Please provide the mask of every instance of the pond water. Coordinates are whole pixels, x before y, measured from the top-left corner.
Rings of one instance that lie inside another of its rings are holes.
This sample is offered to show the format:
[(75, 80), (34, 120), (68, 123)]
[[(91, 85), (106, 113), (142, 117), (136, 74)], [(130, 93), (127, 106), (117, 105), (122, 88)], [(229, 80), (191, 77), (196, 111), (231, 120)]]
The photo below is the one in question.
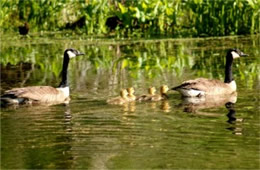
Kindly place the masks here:
[[(84, 37), (55, 33), (57, 34), (36, 35), (26, 38), (8, 35), (1, 39), (1, 94), (9, 88), (37, 85), (45, 85), (58, 86), (60, 79), (59, 74), (62, 64), (63, 51), (67, 48), (73, 47), (87, 54), (71, 60), (70, 67), (70, 72), (71, 103), (67, 106), (62, 105), (1, 108), (1, 169), (139, 169), (256, 169), (260, 169), (259, 96), (259, 73), (260, 39), (258, 35), (250, 36), (195, 39), (114, 40), (98, 38)], [(158, 87), (163, 84), (173, 87), (185, 80), (201, 77), (223, 79), (226, 50), (230, 48), (238, 48), (250, 56), (234, 60), (233, 71), (238, 87), (237, 95), (230, 99), (234, 104), (226, 105), (227, 100), (212, 98), (205, 101), (189, 101), (182, 99), (177, 92), (169, 91), (169, 100), (161, 102), (139, 102), (118, 106), (106, 104), (106, 99), (119, 95), (119, 89), (133, 86), (136, 90), (136, 95), (146, 93), (148, 87), (153, 86)]]

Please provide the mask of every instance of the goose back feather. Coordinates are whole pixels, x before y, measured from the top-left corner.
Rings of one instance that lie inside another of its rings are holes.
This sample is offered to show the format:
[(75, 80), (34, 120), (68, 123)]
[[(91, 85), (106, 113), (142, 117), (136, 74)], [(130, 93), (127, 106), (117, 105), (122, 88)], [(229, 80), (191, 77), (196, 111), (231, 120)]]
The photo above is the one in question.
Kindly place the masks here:
[(172, 88), (172, 90), (175, 90), (180, 92), (184, 95), (183, 96), (202, 96), (206, 94), (209, 95), (228, 94), (230, 94), (236, 91), (236, 84), (234, 80), (229, 83), (223, 83), (222, 81), (218, 80), (214, 80), (203, 78), (197, 78), (199, 79), (189, 80), (184, 82), (180, 85), (176, 87)]

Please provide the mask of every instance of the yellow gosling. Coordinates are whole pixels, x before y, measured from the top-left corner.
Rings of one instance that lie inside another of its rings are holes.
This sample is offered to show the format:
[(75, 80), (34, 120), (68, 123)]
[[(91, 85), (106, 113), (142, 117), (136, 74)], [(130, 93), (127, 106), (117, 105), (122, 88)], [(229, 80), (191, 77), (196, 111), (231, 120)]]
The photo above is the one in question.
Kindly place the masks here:
[(113, 98), (107, 100), (107, 103), (110, 104), (117, 105), (121, 105), (128, 102), (128, 96), (127, 98), (128, 93), (126, 89), (122, 89), (120, 92), (120, 96)]
[(157, 94), (150, 97), (149, 100), (154, 101), (158, 101), (168, 99), (168, 95), (165, 93), (167, 93), (169, 89), (167, 85), (164, 85), (160, 87), (160, 94)]
[(155, 95), (156, 90), (155, 87), (151, 87), (149, 88), (148, 89), (148, 94), (145, 94), (140, 96), (135, 99), (138, 101), (145, 101), (150, 100), (150, 97)]
[(135, 101), (136, 100), (136, 96), (134, 94), (135, 91), (133, 87), (129, 87), (131, 88), (127, 88), (128, 96), (127, 94), (128, 100), (128, 101), (132, 102), (130, 101)]

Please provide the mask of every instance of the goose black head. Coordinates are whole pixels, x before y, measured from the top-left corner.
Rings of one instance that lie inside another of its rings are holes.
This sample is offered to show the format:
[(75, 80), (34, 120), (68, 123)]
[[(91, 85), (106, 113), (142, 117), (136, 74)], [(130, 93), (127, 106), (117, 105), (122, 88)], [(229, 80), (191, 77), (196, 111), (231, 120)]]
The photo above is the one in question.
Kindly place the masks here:
[(65, 56), (67, 55), (70, 59), (71, 58), (81, 55), (83, 55), (85, 54), (75, 49), (71, 48), (67, 49), (66, 49), (64, 53), (64, 57)]
[(244, 53), (238, 49), (231, 49), (228, 51), (228, 55), (232, 56), (233, 59), (246, 56), (248, 55)]

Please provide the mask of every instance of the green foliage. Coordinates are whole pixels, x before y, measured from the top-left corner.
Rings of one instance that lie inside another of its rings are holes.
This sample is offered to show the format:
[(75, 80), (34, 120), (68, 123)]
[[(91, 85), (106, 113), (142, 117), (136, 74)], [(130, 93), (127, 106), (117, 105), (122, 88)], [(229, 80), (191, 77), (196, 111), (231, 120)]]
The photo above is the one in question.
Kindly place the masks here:
[[(217, 36), (260, 33), (260, 0), (254, 0), (190, 0), (186, 1), (178, 0), (173, 1), (169, 0), (138, 0), (129, 1), (107, 0), (79, 0), (81, 1), (67, 0), (60, 1), (52, 0), (2, 0), (0, 6), (0, 23), (1, 31), (17, 31), (17, 27), (28, 21), (30, 28), (30, 32), (53, 31), (68, 29), (76, 30), (77, 32), (89, 35), (105, 35), (110, 34), (119, 37), (132, 36), (143, 37), (148, 37), (157, 35), (186, 36)], [(106, 24), (108, 17), (117, 17), (120, 19), (115, 21), (117, 25), (116, 29), (111, 29)]]
[(252, 34), (259, 31), (260, 1), (254, 0), (243, 1), (239, 0), (235, 0), (233, 1), (188, 1), (188, 5), (192, 10), (192, 14), (190, 20), (191, 24), (195, 29), (198, 35), (211, 36), (215, 35), (220, 36), (227, 35)]

